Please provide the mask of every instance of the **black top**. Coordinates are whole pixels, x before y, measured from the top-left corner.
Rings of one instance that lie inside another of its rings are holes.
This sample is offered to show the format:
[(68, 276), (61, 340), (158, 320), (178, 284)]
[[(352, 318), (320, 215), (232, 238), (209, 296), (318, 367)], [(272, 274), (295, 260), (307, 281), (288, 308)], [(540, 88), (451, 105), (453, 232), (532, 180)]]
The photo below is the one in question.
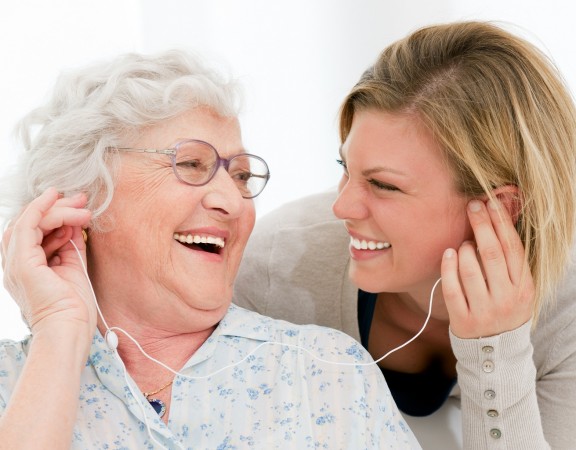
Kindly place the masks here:
[[(456, 382), (456, 378), (448, 377), (442, 370), (440, 359), (432, 361), (425, 371), (413, 374), (399, 372), (381, 368), (392, 395), (399, 409), (406, 414), (413, 416), (426, 416), (432, 414), (442, 406)], [(358, 321), (362, 345), (368, 350), (368, 338), (378, 295), (358, 290)]]

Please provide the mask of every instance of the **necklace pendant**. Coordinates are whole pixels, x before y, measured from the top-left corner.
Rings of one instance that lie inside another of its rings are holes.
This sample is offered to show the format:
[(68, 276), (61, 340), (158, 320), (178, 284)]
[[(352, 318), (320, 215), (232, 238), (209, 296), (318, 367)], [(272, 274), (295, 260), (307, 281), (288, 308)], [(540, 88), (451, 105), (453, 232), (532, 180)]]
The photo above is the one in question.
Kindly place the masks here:
[(149, 403), (159, 416), (161, 418), (162, 418), (166, 411), (166, 404), (162, 400), (155, 398), (149, 398), (147, 399)]

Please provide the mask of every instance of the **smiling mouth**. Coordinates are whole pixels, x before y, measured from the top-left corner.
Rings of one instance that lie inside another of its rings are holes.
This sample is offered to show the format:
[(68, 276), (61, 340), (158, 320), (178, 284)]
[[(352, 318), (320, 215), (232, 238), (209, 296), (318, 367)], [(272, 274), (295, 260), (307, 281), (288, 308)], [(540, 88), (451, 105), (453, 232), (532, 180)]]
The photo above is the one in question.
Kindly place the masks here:
[(350, 239), (350, 245), (357, 250), (381, 250), (390, 248), (391, 244), (389, 242), (373, 241), (360, 240), (352, 237)]
[(180, 243), (189, 248), (200, 251), (216, 254), (220, 254), (225, 245), (225, 240), (219, 237), (199, 235), (186, 234), (174, 233), (173, 238)]

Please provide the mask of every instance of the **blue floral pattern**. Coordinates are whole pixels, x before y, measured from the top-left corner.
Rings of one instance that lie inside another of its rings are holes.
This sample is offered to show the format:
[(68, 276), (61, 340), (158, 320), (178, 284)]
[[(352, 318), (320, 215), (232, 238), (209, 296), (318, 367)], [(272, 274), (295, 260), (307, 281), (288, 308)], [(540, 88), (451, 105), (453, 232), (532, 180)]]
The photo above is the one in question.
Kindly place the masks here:
[[(268, 318), (232, 305), (212, 335), (187, 363), (173, 382), (169, 424), (165, 425), (146, 401), (113, 352), (108, 349), (100, 333), (94, 337), (90, 357), (82, 376), (76, 423), (71, 444), (72, 449), (132, 450), (137, 449), (322, 449), (420, 449), (419, 445), (394, 403), (380, 370), (374, 365), (355, 365), (372, 361), (361, 345), (339, 331), (312, 325), (301, 326)], [(24, 364), (29, 344), (29, 338), (21, 342), (0, 341), (0, 411), (4, 409)], [(331, 364), (330, 361), (350, 363), (346, 365)]]

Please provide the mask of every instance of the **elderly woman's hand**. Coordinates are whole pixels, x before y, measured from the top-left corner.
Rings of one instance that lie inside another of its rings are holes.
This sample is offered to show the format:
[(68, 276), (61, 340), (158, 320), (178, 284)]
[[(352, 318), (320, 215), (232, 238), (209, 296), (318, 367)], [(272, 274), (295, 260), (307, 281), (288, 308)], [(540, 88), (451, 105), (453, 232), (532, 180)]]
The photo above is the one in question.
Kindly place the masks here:
[(492, 336), (516, 329), (528, 321), (532, 317), (535, 297), (533, 280), (525, 258), (524, 248), (508, 211), (497, 201), (489, 201), (488, 206), (476, 200), (469, 203), (468, 216), (474, 232), (476, 242), (464, 242), (458, 251), (449, 248), (445, 253), (442, 264), (442, 287), (445, 301), (450, 317), (450, 328), (458, 338), (475, 338)]
[(77, 252), (69, 240), (73, 240), (85, 261), (85, 244), (82, 237), (82, 227), (87, 225), (91, 216), (90, 211), (83, 208), (87, 200), (83, 193), (67, 198), (61, 198), (55, 189), (50, 188), (28, 205), (4, 232), (2, 242), (2, 261), (4, 273), (4, 285), (19, 305), (22, 314), (33, 334), (54, 326), (61, 327), (68, 324), (87, 332), (86, 336), (92, 336), (96, 325), (96, 313), (89, 285)]

